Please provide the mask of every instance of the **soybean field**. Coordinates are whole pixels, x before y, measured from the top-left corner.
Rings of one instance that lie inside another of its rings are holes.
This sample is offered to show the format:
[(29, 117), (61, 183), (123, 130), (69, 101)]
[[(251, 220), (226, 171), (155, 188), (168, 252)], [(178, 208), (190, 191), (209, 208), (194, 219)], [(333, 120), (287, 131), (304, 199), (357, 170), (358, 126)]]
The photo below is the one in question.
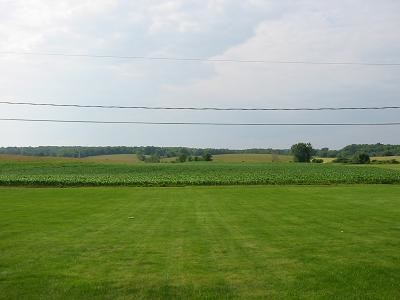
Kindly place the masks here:
[(249, 163), (192, 163), (179, 164), (175, 163), (127, 165), (119, 164), (81, 163), (66, 161), (51, 161), (23, 162), (1, 161), (0, 166), (0, 185), (7, 186), (173, 186), (196, 185), (280, 185), (291, 184), (300, 185), (331, 184), (400, 184), (400, 172), (396, 169), (390, 169), (371, 166), (320, 164), (272, 163), (265, 164)]

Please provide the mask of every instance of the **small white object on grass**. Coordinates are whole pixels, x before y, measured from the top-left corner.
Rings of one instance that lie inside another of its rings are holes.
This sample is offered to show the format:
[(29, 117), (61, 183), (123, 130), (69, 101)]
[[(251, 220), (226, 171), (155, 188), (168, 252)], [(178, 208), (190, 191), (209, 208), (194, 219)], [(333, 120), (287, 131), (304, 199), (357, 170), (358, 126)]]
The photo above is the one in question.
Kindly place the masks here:
[(130, 219), (134, 219), (134, 217), (130, 216), (132, 217), (127, 217)]

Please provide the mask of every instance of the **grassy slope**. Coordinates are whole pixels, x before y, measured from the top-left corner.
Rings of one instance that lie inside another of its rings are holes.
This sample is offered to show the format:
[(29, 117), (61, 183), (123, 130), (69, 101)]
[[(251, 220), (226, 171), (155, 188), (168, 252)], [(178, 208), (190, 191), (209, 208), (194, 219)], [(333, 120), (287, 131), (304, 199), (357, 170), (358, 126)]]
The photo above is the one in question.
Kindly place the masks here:
[(118, 188), (34, 189), (0, 188), (0, 299), (126, 299), (139, 298), (156, 299), (179, 298), (201, 299), (262, 298), (399, 299), (400, 265), (399, 253), (400, 243), (400, 186), (343, 186), (339, 187), (245, 187), (195, 188)]

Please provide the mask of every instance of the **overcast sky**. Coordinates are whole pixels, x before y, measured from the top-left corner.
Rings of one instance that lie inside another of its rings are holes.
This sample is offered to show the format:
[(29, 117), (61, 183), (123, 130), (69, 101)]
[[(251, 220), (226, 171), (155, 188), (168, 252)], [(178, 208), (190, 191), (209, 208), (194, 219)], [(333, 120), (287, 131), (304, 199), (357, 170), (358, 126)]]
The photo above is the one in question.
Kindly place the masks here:
[[(152, 56), (245, 59), (386, 63), (400, 63), (400, 0), (299, 1), (231, 0), (112, 1), (108, 0), (0, 0), (0, 51), (31, 52), (47, 52), (79, 54), (137, 56)], [(0, 57), (0, 101), (18, 101), (118, 105), (139, 105), (245, 107), (379, 106), (400, 105), (400, 66), (297, 65), (215, 62), (139, 61), (116, 59), (15, 55), (2, 53)], [(0, 125), (0, 146), (55, 145), (145, 145), (243, 148), (262, 147), (285, 148), (298, 141), (310, 142), (316, 147), (338, 148), (351, 143), (400, 143), (400, 127), (222, 127), (119, 125), (20, 123), (2, 121)], [(400, 122), (400, 111), (284, 112), (214, 112), (107, 110), (94, 109), (21, 107), (0, 104), (0, 118), (29, 118), (185, 122), (265, 122), (269, 123), (314, 122)]]

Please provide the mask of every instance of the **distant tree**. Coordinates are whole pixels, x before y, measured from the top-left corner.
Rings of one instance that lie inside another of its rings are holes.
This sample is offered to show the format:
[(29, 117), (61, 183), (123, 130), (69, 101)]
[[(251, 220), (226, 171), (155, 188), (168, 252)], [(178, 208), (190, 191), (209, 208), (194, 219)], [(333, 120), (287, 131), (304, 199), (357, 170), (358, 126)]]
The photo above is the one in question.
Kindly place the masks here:
[(177, 162), (182, 162), (180, 163), (186, 162), (187, 158), (188, 158), (187, 155), (180, 153), (182, 154), (179, 154), (177, 158)]
[(207, 152), (202, 155), (204, 156), (202, 156), (204, 161), (212, 161), (213, 159), (213, 157), (211, 153)]
[(366, 164), (370, 163), (370, 156), (368, 154), (364, 153), (360, 153), (353, 156), (352, 161), (353, 163), (362, 164)]
[(190, 156), (190, 152), (189, 149), (185, 148), (180, 148), (178, 154), (177, 161), (182, 163), (187, 161), (191, 155)]
[(317, 155), (321, 157), (325, 157), (324, 158), (328, 157), (329, 149), (330, 148), (325, 148), (327, 147), (323, 148), (322, 148), (319, 150)]
[(332, 160), (332, 163), (348, 163), (351, 161), (347, 158), (342, 156), (338, 157), (336, 159)]
[(160, 156), (157, 154), (152, 154), (154, 155), (146, 156), (144, 161), (147, 163), (160, 163)]
[(306, 163), (310, 162), (311, 159), (313, 154), (314, 154), (314, 150), (311, 144), (309, 143), (296, 143), (298, 144), (294, 144), (291, 148), (291, 151), (294, 157), (295, 162), (306, 162)]
[(138, 159), (139, 160), (141, 161), (145, 161), (145, 157), (146, 158), (144, 154), (143, 155), (143, 151), (144, 150), (140, 149), (138, 151), (137, 149), (136, 155)]
[(314, 163), (322, 163), (325, 161), (323, 159), (313, 158), (311, 162)]

